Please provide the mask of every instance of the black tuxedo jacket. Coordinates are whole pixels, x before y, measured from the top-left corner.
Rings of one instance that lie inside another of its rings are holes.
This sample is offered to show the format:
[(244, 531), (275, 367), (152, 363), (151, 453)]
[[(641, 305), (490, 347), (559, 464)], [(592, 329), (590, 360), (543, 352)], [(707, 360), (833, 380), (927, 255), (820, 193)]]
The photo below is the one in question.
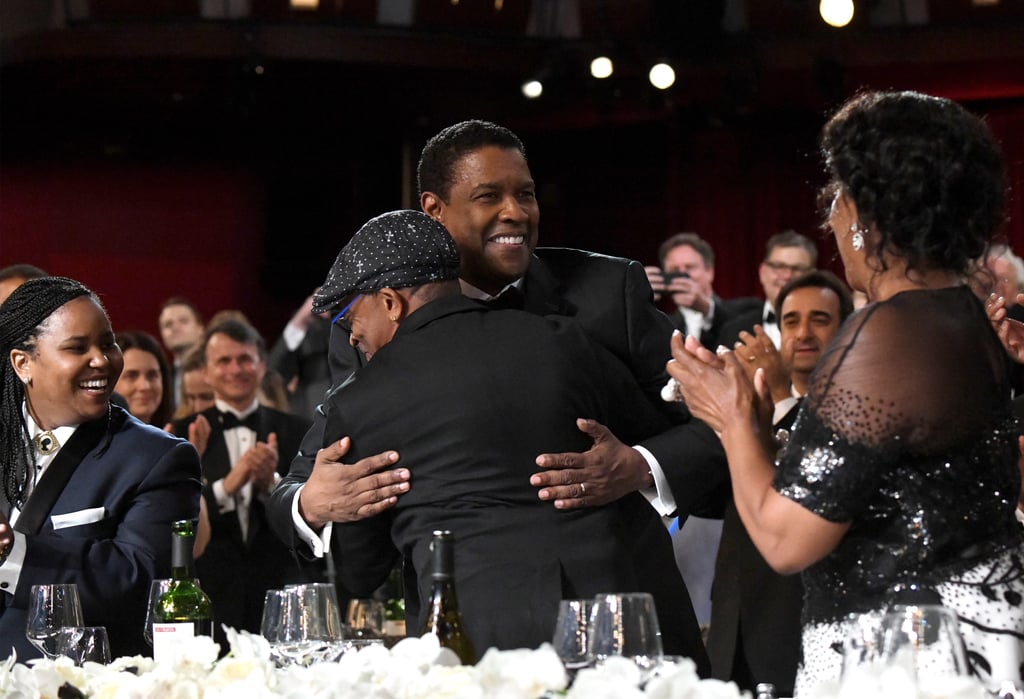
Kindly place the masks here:
[(740, 331), (753, 332), (754, 325), (764, 323), (764, 302), (758, 299), (758, 305), (747, 309), (735, 315), (726, 323), (722, 326), (719, 337), (720, 343), (731, 349), (739, 338)]
[[(283, 336), (279, 338), (268, 354), (267, 365), (279, 372), (287, 385), (293, 378), (298, 378), (298, 384), (294, 393), (289, 396), (290, 413), (302, 416), (312, 415), (317, 407), (324, 399), (325, 395), (331, 384), (331, 378), (328, 358), (331, 324), (328, 319), (316, 317), (310, 324), (301, 344), (294, 350), (289, 350)], [(285, 457), (289, 461), (293, 454)]]
[(26, 640), (25, 631), (30, 589), (33, 584), (76, 583), (86, 624), (107, 626), (113, 656), (149, 653), (142, 634), (150, 581), (170, 575), (171, 525), (173, 521), (198, 518), (201, 482), (199, 460), (192, 445), (145, 424), (113, 405), (107, 417), (80, 426), (51, 463), (32, 492), (14, 527), (26, 535), (26, 552), (15, 594), (2, 591), (0, 603), (0, 656), (8, 655), (13, 645), (20, 661), (41, 656)]
[[(268, 525), (264, 498), (254, 497), (250, 508), (248, 532), (244, 541), (236, 510), (221, 513), (212, 491), (212, 484), (226, 476), (231, 467), (220, 414), (215, 406), (202, 413), (211, 425), (211, 433), (202, 461), (205, 497), (211, 525), (211, 539), (203, 554), (196, 562), (197, 574), (214, 607), (216, 638), (223, 642), (221, 624), (259, 633), (265, 591), (292, 582), (317, 580), (322, 568), (319, 563), (305, 562), (300, 566)], [(278, 471), (282, 476), (287, 473), (290, 455), (295, 454), (310, 421), (261, 405), (257, 412), (259, 419), (258, 440), (265, 442), (271, 432), (277, 435), (279, 456)], [(185, 435), (194, 415), (174, 422), (174, 433)]]
[[(713, 676), (718, 679), (736, 681), (741, 689), (754, 690), (759, 682), (774, 683), (779, 696), (792, 696), (796, 672), (800, 657), (801, 619), (803, 588), (800, 575), (783, 576), (775, 572), (766, 562), (751, 540), (739, 516), (733, 499), (729, 498), (725, 506), (723, 529), (717, 556), (712, 591), (712, 613), (708, 642), (708, 653), (711, 659)], [(791, 428), (799, 409), (799, 402), (774, 428), (787, 430)]]
[[(360, 523), (334, 525), (333, 545), (339, 578), (347, 589), (364, 597), (381, 584), (399, 556), (407, 562), (407, 622), (412, 633), (421, 628), (427, 612), (421, 604), (430, 591), (429, 540), (434, 529), (451, 529), (456, 537), (456, 575), (460, 605), (468, 632), (480, 652), (488, 648), (535, 647), (551, 639), (559, 600), (611, 591), (647, 590), (654, 593), (666, 641), (704, 664), (704, 653), (683, 583), (674, 564), (670, 539), (658, 516), (638, 493), (605, 507), (560, 511), (540, 500), (529, 482), (539, 452), (587, 449), (589, 440), (574, 424), (578, 416), (592, 416), (631, 441), (668, 426), (670, 405), (649, 402), (621, 363), (590, 341), (573, 321), (514, 311), (493, 311), (457, 294), (429, 303), (405, 319), (393, 340), (328, 398), (325, 443), (351, 435), (353, 461), (394, 447), (413, 474), (413, 486), (392, 511)], [(635, 549), (662, 561), (665, 567), (649, 580), (632, 560)]]
[[(638, 262), (573, 249), (538, 248), (523, 281), (524, 310), (536, 314), (573, 317), (592, 341), (609, 351), (628, 368), (636, 384), (652, 402), (661, 403), (660, 390), (667, 380), (665, 365), (670, 358), (669, 340), (673, 329), (668, 317), (653, 305), (653, 295), (642, 266)], [(729, 496), (728, 472), (723, 449), (712, 429), (682, 413), (668, 429), (640, 441), (659, 460), (672, 489), (680, 516), (703, 513), (695, 504), (719, 501)], [(295, 490), (309, 476), (317, 450), (324, 445), (325, 415), (320, 409), (314, 414), (314, 423), (292, 465), (291, 477), (282, 482), (272, 495), (270, 506), (273, 522), (280, 536), (297, 548), (300, 556), (306, 553), (292, 526), (291, 503)], [(692, 612), (681, 579), (677, 581), (675, 559), (635, 545), (632, 550), (634, 566), (644, 569), (642, 578), (660, 583), (669, 597)], [(362, 365), (362, 356), (348, 344), (348, 335), (336, 324), (331, 335), (331, 370), (335, 385), (339, 385)], [(693, 648), (697, 632), (694, 628), (664, 629), (667, 652), (683, 653)], [(645, 515), (630, 519), (634, 541), (642, 541), (664, 528), (659, 520)], [(692, 652), (703, 657), (703, 645)], [(673, 640), (669, 635), (674, 632), (681, 635)]]
[[(635, 261), (570, 248), (537, 248), (523, 282), (524, 310), (536, 314), (572, 317), (580, 324), (587, 336), (619, 358), (629, 369), (638, 385), (652, 401), (661, 402), (660, 393), (668, 378), (665, 366), (671, 356), (669, 342), (673, 328), (671, 320), (653, 304), (653, 294), (642, 265)], [(703, 423), (685, 414), (672, 427), (641, 442), (657, 458), (670, 485), (681, 519), (690, 514), (711, 516), (702, 509), (708, 500), (717, 501), (729, 496), (728, 469), (723, 450), (717, 436)], [(331, 334), (330, 363), (334, 386), (339, 385), (364, 363), (362, 355), (349, 345), (347, 333), (336, 325)], [(322, 446), (323, 423), (321, 414), (314, 414), (314, 425), (297, 458), (307, 462), (303, 468), (311, 470), (316, 451)]]
[[(703, 331), (699, 339), (702, 345), (708, 349), (715, 350), (719, 344), (723, 344), (723, 329), (738, 316), (756, 308), (760, 308), (764, 305), (760, 300), (750, 297), (744, 297), (733, 299), (724, 299), (715, 294), (713, 298), (715, 307), (715, 311), (710, 328)], [(678, 307), (669, 317), (673, 325), (685, 334), (687, 330), (686, 321)]]

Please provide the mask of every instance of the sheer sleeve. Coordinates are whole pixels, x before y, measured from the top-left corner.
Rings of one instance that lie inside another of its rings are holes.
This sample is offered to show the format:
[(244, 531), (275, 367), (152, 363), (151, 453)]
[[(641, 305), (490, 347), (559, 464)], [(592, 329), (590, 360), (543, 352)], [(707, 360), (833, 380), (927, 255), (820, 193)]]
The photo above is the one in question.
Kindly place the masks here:
[(904, 292), (883, 303), (872, 304), (848, 320), (823, 357), (811, 380), (810, 390), (787, 448), (781, 453), (775, 487), (780, 492), (830, 521), (852, 521), (877, 497), (880, 482), (895, 462), (940, 454), (983, 430), (1007, 399), (1005, 358), (986, 321), (980, 303), (964, 289), (945, 290)]

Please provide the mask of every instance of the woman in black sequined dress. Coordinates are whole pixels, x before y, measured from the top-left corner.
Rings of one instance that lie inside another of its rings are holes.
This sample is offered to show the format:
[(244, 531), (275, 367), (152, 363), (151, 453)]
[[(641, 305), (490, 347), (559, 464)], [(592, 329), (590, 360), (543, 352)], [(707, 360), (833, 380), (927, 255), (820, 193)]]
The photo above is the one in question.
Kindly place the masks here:
[(869, 93), (853, 98), (824, 126), (822, 148), (830, 177), (828, 217), (851, 287), (866, 292), (870, 303), (847, 321), (820, 361), (791, 436), (772, 466), (775, 449), (764, 415), (767, 393), (747, 380), (739, 364), (749, 358), (724, 351), (715, 356), (690, 339), (674, 338), (669, 373), (678, 381), (691, 411), (718, 431), (727, 452), (737, 506), (743, 522), (765, 559), (780, 572), (804, 571), (803, 662), (797, 678), (797, 695), (839, 675), (844, 617), (905, 602), (938, 602), (957, 611), (974, 672), (990, 687), (1005, 679), (1020, 681), (1024, 651), (1024, 536), (1013, 515), (1020, 487), (1016, 425), (1011, 409), (1006, 355), (979, 302), (964, 282), (1002, 221), (1006, 187), (1000, 152), (983, 122), (952, 102), (915, 93)]

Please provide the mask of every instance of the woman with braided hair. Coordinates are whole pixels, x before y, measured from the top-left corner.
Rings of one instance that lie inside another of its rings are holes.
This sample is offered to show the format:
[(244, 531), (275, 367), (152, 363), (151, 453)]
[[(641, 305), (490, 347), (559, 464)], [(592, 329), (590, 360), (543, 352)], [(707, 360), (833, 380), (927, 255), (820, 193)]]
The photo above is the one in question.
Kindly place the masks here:
[(0, 658), (15, 652), (21, 660), (40, 655), (25, 638), (26, 611), (30, 589), (33, 584), (76, 583), (86, 624), (107, 626), (114, 655), (145, 653), (142, 627), (150, 580), (168, 575), (170, 568), (170, 530), (172, 521), (197, 518), (201, 485), (199, 460), (191, 445), (143, 423), (108, 401), (125, 363), (104, 308), (93, 293), (77, 281), (57, 276), (25, 281), (0, 307), (0, 591)]

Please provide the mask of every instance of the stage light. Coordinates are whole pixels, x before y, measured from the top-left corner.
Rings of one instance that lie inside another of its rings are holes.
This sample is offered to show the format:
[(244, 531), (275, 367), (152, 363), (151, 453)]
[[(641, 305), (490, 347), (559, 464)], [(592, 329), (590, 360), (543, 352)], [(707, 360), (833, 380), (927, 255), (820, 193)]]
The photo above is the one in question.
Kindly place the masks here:
[(590, 72), (593, 77), (599, 79), (603, 79), (611, 76), (613, 72), (614, 68), (612, 60), (605, 56), (600, 56), (593, 59), (590, 65)]
[(674, 83), (676, 78), (674, 69), (666, 63), (656, 63), (650, 70), (649, 75), (650, 83), (655, 87), (662, 90), (669, 89)]
[(839, 28), (847, 26), (854, 16), (854, 5), (853, 0), (820, 0), (819, 8), (819, 12), (823, 20), (831, 26)]
[(522, 94), (529, 99), (535, 99), (541, 96), (543, 89), (543, 84), (538, 80), (534, 79), (523, 83), (521, 87)]

